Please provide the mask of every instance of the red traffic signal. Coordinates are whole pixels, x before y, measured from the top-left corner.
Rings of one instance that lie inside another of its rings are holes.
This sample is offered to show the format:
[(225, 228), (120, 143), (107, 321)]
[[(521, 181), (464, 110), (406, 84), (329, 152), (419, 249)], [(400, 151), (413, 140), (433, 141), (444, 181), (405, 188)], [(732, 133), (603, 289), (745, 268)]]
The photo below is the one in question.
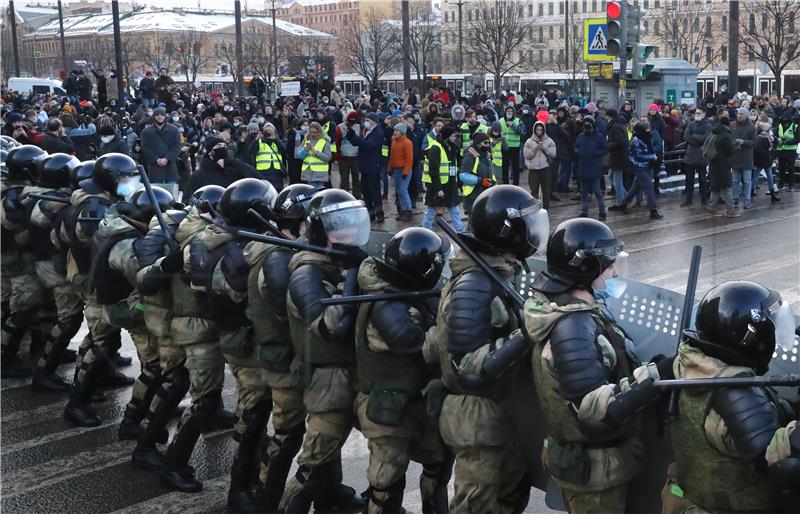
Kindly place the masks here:
[(612, 1), (607, 3), (607, 18), (614, 20), (619, 19), (622, 13), (622, 8), (619, 2)]

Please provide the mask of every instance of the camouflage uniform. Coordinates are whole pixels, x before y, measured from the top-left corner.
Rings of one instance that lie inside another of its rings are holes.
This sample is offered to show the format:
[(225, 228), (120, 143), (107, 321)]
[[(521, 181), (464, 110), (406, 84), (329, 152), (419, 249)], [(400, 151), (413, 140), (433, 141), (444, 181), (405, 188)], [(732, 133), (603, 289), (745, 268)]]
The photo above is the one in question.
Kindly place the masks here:
[(38, 307), (42, 304), (46, 290), (36, 275), (35, 264), (35, 256), (32, 252), (30, 237), (27, 227), (32, 206), (32, 199), (25, 200), (24, 189), (32, 190), (29, 180), (6, 176), (0, 183), (0, 194), (2, 198), (2, 253), (3, 296), (2, 300), (4, 313), (2, 327), (3, 334), (2, 345), (2, 356), (3, 364), (10, 364), (15, 361), (25, 333), (31, 331), (32, 342), (38, 334), (38, 329), (34, 330)]
[[(617, 383), (622, 392), (630, 390), (632, 375), (637, 383), (649, 378), (658, 379), (658, 374), (653, 365), (634, 368), (625, 351), (625, 333), (604, 313), (602, 304), (589, 304), (578, 300), (565, 292), (552, 301), (540, 291), (525, 303), (525, 327), (535, 345), (532, 357), (534, 383), (550, 432), (542, 452), (542, 464), (561, 488), (569, 512), (601, 512), (625, 514), (627, 485), (641, 470), (644, 454), (643, 444), (636, 434), (639, 429), (638, 417), (613, 431), (603, 434), (602, 438), (587, 436), (579, 427), (581, 421), (602, 420), (614, 398), (614, 388)], [(559, 321), (573, 313), (588, 313), (597, 327), (596, 350), (608, 374), (606, 383), (585, 395), (578, 409), (561, 395), (550, 343), (551, 332)]]
[[(449, 327), (453, 289), (462, 277), (469, 274), (485, 277), (479, 266), (460, 249), (449, 263), (453, 275), (442, 291), (435, 331), (443, 382), (450, 394), (444, 399), (439, 426), (444, 442), (455, 452), (455, 494), (451, 502), (451, 512), (478, 513), (504, 513), (517, 512), (527, 504), (530, 488), (526, 460), (514, 449), (515, 413), (502, 401), (510, 396), (509, 387), (519, 367), (519, 362), (496, 382), (488, 385), (480, 391), (467, 392), (460, 386), (458, 377), (463, 373), (480, 374), (485, 359), (498, 341), (518, 328), (515, 312), (494, 292), (486, 304), (482, 302), (473, 306), (473, 314), (486, 313), (487, 319), (474, 318), (473, 343), (481, 345), (476, 349), (465, 353), (457, 367), (448, 343), (454, 332)], [(483, 254), (484, 259), (503, 277), (510, 280), (514, 274), (512, 266), (502, 257)], [(486, 340), (478, 340), (485, 333)]]
[[(84, 304), (71, 282), (67, 280), (66, 262), (68, 249), (66, 243), (60, 240), (58, 232), (70, 210), (66, 204), (53, 201), (38, 200), (31, 211), (29, 230), (32, 236), (31, 240), (37, 259), (35, 266), (37, 275), (44, 287), (52, 289), (58, 321), (50, 332), (43, 354), (37, 365), (36, 374), (42, 376), (52, 375), (60, 362), (60, 357), (82, 325)], [(72, 191), (68, 188), (52, 189), (34, 188), (25, 189), (25, 194), (32, 192), (65, 198), (69, 198)]]
[[(358, 369), (358, 392), (356, 406), (361, 431), (369, 442), (370, 458), (368, 476), (371, 492), (368, 513), (373, 514), (400, 512), (405, 484), (405, 474), (411, 460), (423, 464), (420, 486), (424, 512), (445, 512), (447, 503), (446, 485), (449, 479), (451, 467), (438, 428), (438, 413), (429, 413), (422, 393), (432, 378), (426, 366), (431, 364), (438, 365), (438, 358), (434, 355), (431, 363), (425, 363), (424, 354), (431, 358), (436, 349), (425, 343), (426, 331), (435, 321), (436, 303), (423, 301), (401, 303), (408, 317), (394, 317), (394, 324), (414, 325), (421, 346), (396, 348), (391, 347), (371, 318), (374, 308), (383, 308), (388, 302), (361, 304), (356, 325), (356, 349)], [(368, 258), (361, 265), (358, 278), (361, 290), (366, 294), (389, 292), (399, 290), (379, 277), (373, 258)], [(405, 340), (409, 346), (415, 341)]]
[[(342, 267), (327, 256), (301, 250), (291, 258), (289, 268), (291, 273), (287, 302), (292, 341), (302, 364), (305, 387), (303, 401), (308, 412), (307, 431), (301, 453), (297, 460), (299, 469), (287, 486), (279, 506), (288, 513), (307, 512), (312, 502), (323, 496), (326, 490), (331, 491), (341, 483), (341, 449), (348, 437), (356, 420), (354, 409), (355, 393), (355, 350), (351, 334), (338, 338), (330, 334), (330, 327), (336, 326), (343, 317), (344, 309), (340, 306), (319, 306), (318, 299), (338, 293), (343, 280)], [(317, 283), (297, 283), (297, 279), (307, 278), (309, 274), (315, 275)], [(307, 285), (324, 290), (302, 291)]]
[(292, 346), (288, 317), (286, 310), (286, 293), (289, 277), (288, 264), (294, 252), (283, 247), (251, 241), (244, 249), (244, 255), (250, 267), (247, 288), (248, 304), (246, 312), (252, 327), (253, 359), (263, 371), (261, 372), (272, 395), (272, 423), (275, 435), (264, 439), (260, 450), (259, 483), (261, 490), (261, 504), (268, 511), (277, 509), (293, 459), (300, 449), (305, 431), (306, 410), (303, 401), (303, 388), (297, 370), (299, 363)]
[[(110, 326), (126, 329), (133, 340), (141, 366), (141, 372), (134, 382), (131, 400), (126, 407), (121, 429), (131, 428), (138, 435), (137, 427), (146, 414), (151, 401), (160, 384), (161, 376), (157, 343), (157, 339), (149, 334), (143, 318), (139, 294), (135, 287), (137, 282), (136, 278), (139, 267), (133, 247), (134, 241), (141, 235), (138, 231), (116, 214), (114, 206), (99, 224), (92, 251), (93, 263), (91, 282), (99, 303), (103, 304), (103, 318)], [(119, 348), (105, 347), (109, 357)]]
[[(671, 470), (671, 478), (662, 492), (664, 514), (699, 514), (724, 511), (745, 511), (749, 513), (767, 513), (788, 512), (776, 482), (762, 469), (758, 469), (752, 462), (760, 459), (771, 465), (793, 456), (789, 437), (797, 429), (797, 421), (776, 419), (774, 432), (763, 434), (771, 437), (763, 455), (746, 455), (739, 448), (723, 417), (712, 405), (713, 394), (720, 389), (693, 389), (681, 391), (679, 396), (678, 417), (671, 427), (676, 464)], [(691, 379), (742, 376), (755, 376), (752, 368), (729, 365), (686, 343), (682, 343), (673, 366), (676, 378)], [(758, 417), (751, 414), (748, 418), (750, 423), (761, 421)], [(771, 402), (776, 403), (773, 395)], [(796, 493), (798, 484), (794, 484)]]

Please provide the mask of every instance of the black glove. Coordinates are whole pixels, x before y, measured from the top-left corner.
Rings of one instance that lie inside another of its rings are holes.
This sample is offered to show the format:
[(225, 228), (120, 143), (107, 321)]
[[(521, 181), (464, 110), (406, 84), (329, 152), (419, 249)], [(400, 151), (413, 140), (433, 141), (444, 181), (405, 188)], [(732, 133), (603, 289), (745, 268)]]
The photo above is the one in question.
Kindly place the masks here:
[(345, 256), (336, 256), (335, 259), (340, 262), (343, 263), (346, 268), (354, 268), (360, 266), (361, 262), (367, 258), (368, 254), (359, 247), (355, 246), (338, 244), (333, 244), (332, 248), (336, 250), (345, 252)]
[(167, 254), (161, 262), (159, 266), (162, 271), (166, 273), (175, 273), (181, 270), (183, 259), (183, 253), (180, 249), (176, 249)]
[(673, 371), (673, 364), (675, 357), (665, 357), (664, 355), (658, 354), (652, 358), (651, 362), (656, 364), (657, 369), (661, 380), (671, 380), (676, 378)]

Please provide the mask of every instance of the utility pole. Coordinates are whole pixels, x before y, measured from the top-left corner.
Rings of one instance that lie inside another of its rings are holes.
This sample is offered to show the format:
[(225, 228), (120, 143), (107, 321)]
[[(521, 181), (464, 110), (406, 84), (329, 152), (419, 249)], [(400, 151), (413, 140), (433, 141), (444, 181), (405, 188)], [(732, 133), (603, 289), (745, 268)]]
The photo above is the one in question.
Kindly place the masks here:
[(462, 7), (464, 3), (463, 0), (459, 0), (457, 3), (458, 9), (458, 57), (457, 55), (458, 63), (458, 73), (463, 73), (463, 24)]
[(570, 31), (570, 2), (566, 1), (568, 2), (564, 2), (565, 6), (565, 28), (564, 33), (565, 35), (564, 44), (565, 72), (570, 69), (569, 65), (569, 61)]
[(403, 51), (404, 55), (403, 64), (403, 79), (404, 89), (408, 90), (410, 86), (411, 74), (409, 54), (410, 56), (410, 31), (409, 22), (410, 24), (409, 0), (402, 0), (401, 5), (402, 40)]
[(269, 86), (271, 91), (275, 92), (275, 98), (277, 98), (277, 86), (278, 82), (279, 66), (277, 53), (278, 51), (277, 40), (276, 13), (275, 0), (271, 0), (271, 10), (273, 31), (272, 34), (272, 47), (271, 52), (274, 65), (274, 70), (272, 83), (275, 84)]
[(235, 0), (235, 43), (236, 75), (237, 89), (239, 97), (243, 97), (244, 95), (243, 70), (242, 61), (242, 38), (241, 15), (241, 4), (240, 0)]
[[(740, 25), (739, 27), (740, 11), (739, 0), (731, 0), (729, 4), (729, 13), (728, 56), (728, 94), (732, 96), (738, 92), (739, 55), (738, 50)], [(754, 95), (757, 90), (757, 85), (754, 80), (753, 91)]]
[(10, 0), (9, 5), (9, 12), (11, 28), (12, 45), (13, 55), (15, 74), (18, 78), (20, 75), (19, 52), (18, 46), (16, 24), (16, 14), (14, 6), (14, 1)]
[(119, 10), (119, 4), (118, 0), (112, 0), (112, 15), (114, 36), (115, 56), (116, 75), (118, 94), (118, 106), (124, 106), (125, 96), (122, 57), (122, 49), (120, 23)]
[(57, 3), (59, 20), (60, 40), (61, 48), (62, 68), (65, 76), (69, 73), (67, 60), (66, 55), (66, 50), (64, 30), (63, 21), (63, 14), (62, 1), (58, 0), (58, 5)]

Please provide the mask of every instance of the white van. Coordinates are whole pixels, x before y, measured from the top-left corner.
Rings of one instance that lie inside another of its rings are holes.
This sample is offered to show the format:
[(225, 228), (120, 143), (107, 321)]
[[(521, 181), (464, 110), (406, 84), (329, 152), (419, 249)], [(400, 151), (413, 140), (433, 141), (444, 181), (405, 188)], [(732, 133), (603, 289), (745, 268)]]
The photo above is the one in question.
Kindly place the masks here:
[(67, 95), (65, 91), (62, 87), (62, 83), (60, 80), (40, 78), (31, 78), (11, 77), (8, 81), (8, 90), (22, 93), (41, 94), (55, 94), (61, 96)]

